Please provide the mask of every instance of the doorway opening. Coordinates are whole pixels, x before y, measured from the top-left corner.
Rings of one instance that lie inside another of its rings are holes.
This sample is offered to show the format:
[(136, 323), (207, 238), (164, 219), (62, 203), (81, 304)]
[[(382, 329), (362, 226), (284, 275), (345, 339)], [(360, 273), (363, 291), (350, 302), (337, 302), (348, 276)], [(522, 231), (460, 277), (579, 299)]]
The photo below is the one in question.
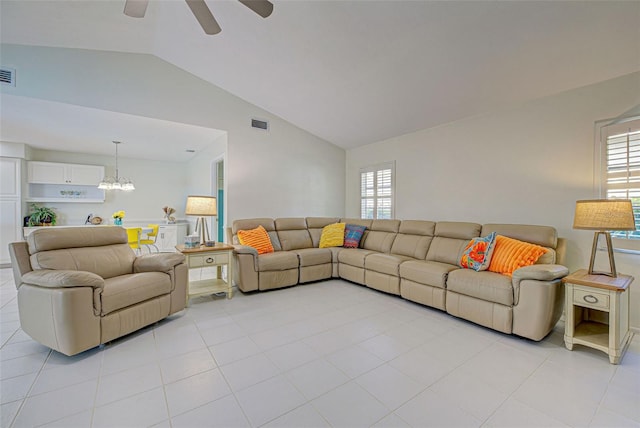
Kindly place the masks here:
[(224, 231), (225, 219), (224, 214), (225, 210), (224, 201), (224, 158), (215, 161), (214, 173), (212, 186), (213, 192), (217, 199), (217, 211), (218, 211), (216, 232), (217, 234), (217, 242), (225, 242), (225, 236)]

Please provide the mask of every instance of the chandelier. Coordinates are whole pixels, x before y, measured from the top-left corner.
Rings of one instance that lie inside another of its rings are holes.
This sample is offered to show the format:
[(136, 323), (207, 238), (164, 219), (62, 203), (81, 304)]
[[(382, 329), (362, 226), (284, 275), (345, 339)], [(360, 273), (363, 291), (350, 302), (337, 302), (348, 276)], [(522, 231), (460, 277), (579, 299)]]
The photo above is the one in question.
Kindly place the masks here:
[(122, 143), (119, 141), (112, 141), (115, 145), (116, 149), (116, 153), (115, 160), (116, 160), (115, 177), (105, 177), (98, 185), (98, 189), (109, 190), (118, 190), (131, 191), (135, 190), (134, 184), (129, 180), (119, 176), (118, 161), (118, 145)]

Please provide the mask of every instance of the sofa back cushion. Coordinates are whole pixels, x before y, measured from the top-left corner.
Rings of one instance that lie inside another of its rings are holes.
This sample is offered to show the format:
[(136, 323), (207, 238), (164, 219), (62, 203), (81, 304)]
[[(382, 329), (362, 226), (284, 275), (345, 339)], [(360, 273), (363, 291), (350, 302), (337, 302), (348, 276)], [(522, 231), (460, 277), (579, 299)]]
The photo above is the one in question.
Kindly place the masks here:
[(394, 241), (399, 229), (400, 224), (400, 220), (372, 220), (370, 229), (366, 231), (361, 242), (362, 248), (383, 253), (390, 253)]
[(308, 230), (305, 218), (279, 218), (275, 220), (275, 225), (279, 240), (283, 250), (285, 251), (308, 248), (312, 248), (313, 246), (312, 240)]
[(440, 262), (454, 265), (458, 265), (462, 252), (471, 239), (480, 236), (481, 224), (462, 222), (437, 222), (435, 228), (434, 237), (427, 253), (426, 260)]
[(275, 251), (281, 251), (282, 249), (275, 227), (275, 223), (273, 219), (267, 218), (255, 218), (251, 219), (244, 219), (236, 220), (233, 222), (231, 230), (232, 234), (232, 244), (236, 245), (240, 244), (236, 233), (240, 230), (249, 230), (257, 228), (259, 226), (263, 226), (269, 236), (272, 245)]
[(95, 227), (57, 228), (36, 230), (27, 237), (31, 265), (33, 269), (71, 270), (91, 272), (105, 279), (121, 275), (133, 273), (133, 263), (136, 257), (134, 252), (129, 246), (126, 231), (119, 227), (112, 227), (99, 226)]
[(435, 222), (415, 220), (403, 220), (400, 225), (398, 233), (394, 241), (391, 249), (391, 253), (410, 257), (422, 260), (425, 259), (426, 255), (435, 231)]
[(552, 264), (557, 263), (557, 254), (556, 249), (558, 246), (558, 241), (557, 232), (555, 228), (547, 226), (512, 224), (486, 224), (482, 226), (482, 237), (492, 232), (515, 239), (539, 245), (546, 248), (547, 252), (539, 258), (536, 264)]
[(326, 226), (332, 224), (337, 223), (341, 220), (339, 218), (325, 217), (306, 217), (307, 228), (310, 236), (312, 240), (313, 247), (319, 247), (320, 238), (322, 233), (322, 229)]

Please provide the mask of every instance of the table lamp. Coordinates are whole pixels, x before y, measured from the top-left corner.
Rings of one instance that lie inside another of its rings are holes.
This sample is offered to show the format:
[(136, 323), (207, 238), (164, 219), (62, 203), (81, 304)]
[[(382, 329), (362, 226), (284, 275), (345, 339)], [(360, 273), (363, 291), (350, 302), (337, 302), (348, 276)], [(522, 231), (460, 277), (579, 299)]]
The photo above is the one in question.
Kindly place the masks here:
[(210, 241), (208, 225), (203, 217), (216, 216), (217, 214), (217, 202), (215, 197), (209, 196), (192, 196), (188, 196), (185, 211), (186, 215), (198, 216), (196, 224), (196, 233), (200, 233), (200, 245), (205, 245), (206, 241)]
[[(598, 199), (596, 200), (580, 200), (576, 202), (576, 206), (573, 227), (575, 229), (595, 230), (589, 269), (589, 274), (600, 274), (610, 276), (616, 278), (617, 276), (611, 238), (609, 231), (613, 230), (618, 231), (632, 231), (636, 229), (631, 200), (615, 199)], [(598, 272), (594, 271), (594, 263), (597, 250), (598, 241), (600, 234), (605, 235), (610, 267), (610, 272)]]

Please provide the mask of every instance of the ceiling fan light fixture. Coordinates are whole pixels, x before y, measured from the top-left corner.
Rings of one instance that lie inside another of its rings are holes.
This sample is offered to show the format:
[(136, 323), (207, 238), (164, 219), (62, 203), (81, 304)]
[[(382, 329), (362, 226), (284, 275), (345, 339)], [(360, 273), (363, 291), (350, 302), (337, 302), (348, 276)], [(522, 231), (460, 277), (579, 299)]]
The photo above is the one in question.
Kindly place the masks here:
[[(222, 30), (206, 3), (205, 0), (185, 0), (190, 9), (204, 31), (208, 35), (214, 35), (220, 33)], [(270, 1), (266, 0), (238, 0), (244, 5), (260, 16), (266, 18), (272, 14), (274, 7)], [(145, 15), (149, 0), (126, 0), (124, 10), (124, 14), (131, 17), (141, 18)]]
[(141, 18), (145, 15), (148, 4), (148, 0), (128, 0), (125, 2), (124, 13), (125, 15), (136, 18)]
[(238, 1), (262, 17), (265, 18), (269, 17), (272, 13), (274, 7), (272, 3), (267, 0), (240, 0)]

